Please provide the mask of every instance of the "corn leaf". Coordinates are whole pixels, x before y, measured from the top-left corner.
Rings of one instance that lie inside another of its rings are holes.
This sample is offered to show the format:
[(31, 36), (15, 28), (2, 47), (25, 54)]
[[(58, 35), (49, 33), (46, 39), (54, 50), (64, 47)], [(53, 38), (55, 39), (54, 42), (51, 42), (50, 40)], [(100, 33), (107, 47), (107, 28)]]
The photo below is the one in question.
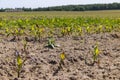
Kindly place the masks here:
[(64, 52), (60, 54), (61, 61), (62, 60), (66, 59), (65, 58), (65, 53)]

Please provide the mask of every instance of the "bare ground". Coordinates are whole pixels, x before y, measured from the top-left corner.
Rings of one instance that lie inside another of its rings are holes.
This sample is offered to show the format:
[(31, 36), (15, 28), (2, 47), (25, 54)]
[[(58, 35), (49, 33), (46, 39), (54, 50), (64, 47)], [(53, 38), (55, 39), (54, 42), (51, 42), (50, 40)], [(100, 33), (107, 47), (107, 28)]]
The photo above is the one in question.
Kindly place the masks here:
[[(45, 47), (46, 41), (40, 43), (38, 42), (28, 42), (27, 48), (28, 53), (26, 54), (22, 53), (22, 50), (20, 49), (23, 49), (22, 41), (10, 41), (9, 38), (6, 38), (1, 35), (0, 38), (0, 80), (120, 80), (120, 33), (118, 32), (113, 32), (109, 33), (105, 33), (88, 35), (87, 35), (79, 37), (60, 38), (56, 38), (56, 44), (61, 45), (58, 47), (53, 48), (55, 49), (50, 49)], [(23, 57), (27, 57), (27, 61), (24, 63), (20, 76), (20, 78), (17, 78), (16, 65), (15, 49), (16, 49), (20, 52)], [(100, 61), (99, 65), (98, 63), (93, 64), (92, 56), (93, 48), (97, 41), (100, 52), (99, 58), (98, 58)], [(60, 68), (59, 70), (59, 63), (60, 61), (59, 54), (63, 52), (64, 51), (66, 52), (64, 53), (68, 56), (67, 57), (64, 61), (65, 65)]]

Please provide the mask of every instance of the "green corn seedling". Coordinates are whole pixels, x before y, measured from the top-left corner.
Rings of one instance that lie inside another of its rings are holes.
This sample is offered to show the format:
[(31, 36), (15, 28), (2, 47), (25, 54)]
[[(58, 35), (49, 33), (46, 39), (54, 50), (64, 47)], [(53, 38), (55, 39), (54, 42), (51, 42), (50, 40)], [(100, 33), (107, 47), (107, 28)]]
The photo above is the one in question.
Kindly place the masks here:
[(98, 59), (99, 53), (98, 45), (96, 44), (94, 48), (93, 57), (94, 62)]
[(87, 33), (90, 33), (90, 27), (88, 25), (86, 28)]
[(64, 61), (66, 57), (65, 52), (62, 52), (60, 55), (60, 62), (59, 65), (61, 69), (63, 64), (64, 66)]
[(82, 28), (80, 27), (77, 28), (79, 35), (82, 35)]
[(21, 71), (23, 65), (26, 60), (23, 60), (20, 55), (18, 51), (16, 51), (16, 57), (17, 69), (17, 76), (19, 79)]
[(67, 34), (67, 30), (64, 28), (66, 27), (62, 28), (61, 32), (62, 36), (68, 35)]

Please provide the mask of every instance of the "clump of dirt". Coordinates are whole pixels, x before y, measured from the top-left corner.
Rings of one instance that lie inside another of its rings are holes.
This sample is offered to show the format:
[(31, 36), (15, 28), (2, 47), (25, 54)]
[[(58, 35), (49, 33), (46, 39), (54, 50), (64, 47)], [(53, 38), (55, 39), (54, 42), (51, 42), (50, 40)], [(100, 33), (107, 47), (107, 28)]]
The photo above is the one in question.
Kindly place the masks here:
[[(120, 80), (120, 74), (119, 76), (120, 70), (120, 33), (118, 32), (111, 33), (113, 32), (109, 33), (105, 33), (97, 34), (86, 35), (78, 37), (60, 38), (56, 38), (55, 40), (56, 44), (60, 45), (60, 46), (53, 48), (55, 49), (46, 48), (45, 45), (47, 42), (46, 41), (42, 42), (28, 42), (27, 47), (28, 54), (23, 53), (22, 52), (23, 46), (22, 41), (11, 41), (1, 35), (0, 38), (0, 80)], [(18, 50), (23, 58), (27, 57), (27, 61), (24, 64), (19, 78), (17, 78), (16, 65), (15, 49)], [(100, 61), (99, 66), (97, 62), (93, 64), (92, 53), (96, 42), (98, 43), (98, 47), (100, 51), (99, 59)], [(60, 69), (59, 66), (60, 60), (59, 55), (64, 51), (67, 57), (66, 58), (64, 61), (65, 66), (64, 64)]]

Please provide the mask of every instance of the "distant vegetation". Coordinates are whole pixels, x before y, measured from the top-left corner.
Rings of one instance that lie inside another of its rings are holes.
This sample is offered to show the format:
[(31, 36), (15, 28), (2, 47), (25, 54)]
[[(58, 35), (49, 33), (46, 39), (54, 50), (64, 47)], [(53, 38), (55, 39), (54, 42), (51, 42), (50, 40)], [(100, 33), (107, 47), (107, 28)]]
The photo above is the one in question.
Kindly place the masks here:
[(85, 11), (98, 10), (119, 10), (120, 8), (120, 3), (111, 3), (107, 4), (94, 4), (80, 5), (73, 5), (59, 6), (49, 7), (39, 8), (41, 7), (37, 8), (32, 8), (34, 9), (30, 8), (26, 8), (22, 7), (24, 8), (15, 8), (15, 10), (11, 8), (7, 8), (5, 9), (1, 8), (0, 11), (0, 12), (11, 11), (11, 10), (16, 12), (17, 9), (18, 9), (19, 12), (19, 10), (22, 11), (20, 10), (25, 11)]

